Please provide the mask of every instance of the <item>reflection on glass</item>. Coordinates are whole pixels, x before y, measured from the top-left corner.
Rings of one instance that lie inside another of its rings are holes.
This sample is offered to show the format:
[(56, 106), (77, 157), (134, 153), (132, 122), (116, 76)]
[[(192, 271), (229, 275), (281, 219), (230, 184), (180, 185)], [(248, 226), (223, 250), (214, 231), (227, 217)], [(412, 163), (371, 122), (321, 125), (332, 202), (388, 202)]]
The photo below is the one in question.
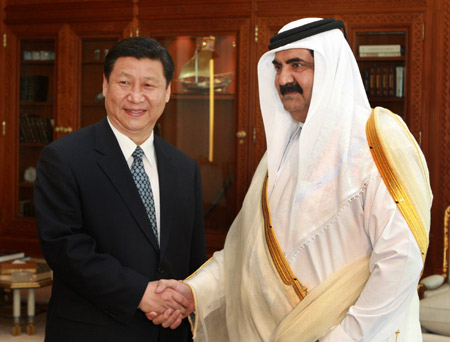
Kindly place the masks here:
[[(196, 46), (194, 54), (183, 67), (178, 77), (182, 85), (182, 89), (186, 91), (209, 91), (210, 87), (210, 78), (211, 80), (210, 70), (211, 61), (214, 61), (213, 54), (214, 52), (215, 36), (209, 36), (207, 37), (196, 37)], [(230, 83), (233, 72), (224, 72), (226, 73), (214, 74), (214, 90), (218, 92), (224, 92)]]
[[(175, 64), (174, 79), (171, 86), (171, 98), (157, 125), (157, 129), (162, 137), (196, 160), (200, 166), (202, 177), (205, 220), (209, 244), (215, 239), (210, 237), (217, 232), (226, 232), (234, 218), (234, 189), (232, 182), (235, 173), (234, 150), (235, 100), (236, 40), (235, 35), (206, 35), (204, 36), (188, 36), (160, 37), (156, 39), (169, 50)], [(224, 241), (218, 241), (216, 246), (208, 246), (209, 252), (222, 247)]]
[(82, 55), (81, 78), (81, 113), (80, 122), (82, 127), (95, 123), (102, 119), (106, 114), (104, 104), (104, 99), (102, 91), (102, 80), (104, 59), (112, 45), (119, 40), (115, 38), (88, 38), (82, 40)]

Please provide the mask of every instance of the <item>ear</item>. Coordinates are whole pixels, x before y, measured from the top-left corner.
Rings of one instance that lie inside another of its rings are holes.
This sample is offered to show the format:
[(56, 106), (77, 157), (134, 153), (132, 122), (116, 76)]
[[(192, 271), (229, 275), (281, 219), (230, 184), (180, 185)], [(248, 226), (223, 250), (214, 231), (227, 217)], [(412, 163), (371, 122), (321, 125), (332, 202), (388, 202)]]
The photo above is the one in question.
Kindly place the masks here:
[(103, 88), (102, 92), (104, 97), (106, 97), (108, 89), (109, 84), (107, 79), (106, 78), (105, 74), (103, 74), (103, 85), (102, 83)]
[(170, 99), (171, 89), (171, 82), (167, 85), (166, 89), (165, 100), (166, 104)]

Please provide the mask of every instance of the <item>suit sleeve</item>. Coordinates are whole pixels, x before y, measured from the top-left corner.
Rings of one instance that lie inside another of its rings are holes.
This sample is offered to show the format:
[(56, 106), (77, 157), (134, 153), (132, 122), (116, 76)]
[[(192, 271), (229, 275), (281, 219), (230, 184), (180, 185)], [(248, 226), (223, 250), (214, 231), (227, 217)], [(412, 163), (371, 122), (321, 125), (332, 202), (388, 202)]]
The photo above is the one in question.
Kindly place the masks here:
[(59, 150), (57, 145), (53, 144), (43, 149), (37, 169), (37, 179), (34, 192), (37, 224), (42, 251), (49, 265), (54, 271), (55, 281), (61, 281), (74, 292), (96, 306), (100, 310), (119, 321), (126, 323), (131, 321), (148, 282), (145, 276), (120, 264), (112, 255), (99, 252), (96, 240), (85, 227), (83, 220), (83, 204), (80, 198), (80, 192), (70, 164), (70, 159)]
[(370, 260), (370, 270), (371, 274), (357, 302), (351, 307), (343, 321), (325, 337), (320, 339), (321, 342), (342, 341), (384, 341), (395, 336), (395, 332), (400, 329), (414, 297), (417, 296), (417, 286), (423, 265), (420, 250), (410, 229), (391, 197), (383, 181), (379, 177), (368, 186), (364, 207), (364, 214), (365, 230), (373, 245), (373, 249)]

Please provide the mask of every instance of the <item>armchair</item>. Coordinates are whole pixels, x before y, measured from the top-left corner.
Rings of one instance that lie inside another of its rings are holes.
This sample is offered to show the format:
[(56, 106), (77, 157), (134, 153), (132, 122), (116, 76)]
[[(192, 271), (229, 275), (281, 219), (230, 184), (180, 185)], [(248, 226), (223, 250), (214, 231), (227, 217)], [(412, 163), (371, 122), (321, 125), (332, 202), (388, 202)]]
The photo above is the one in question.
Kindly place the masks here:
[(443, 274), (435, 274), (422, 279), (419, 285), (424, 288), (424, 297), (420, 302), (420, 319), (421, 325), (424, 331), (424, 341), (450, 341), (450, 281), (448, 276), (449, 266), (449, 232), (450, 210), (450, 206), (445, 210), (444, 219), (444, 249)]

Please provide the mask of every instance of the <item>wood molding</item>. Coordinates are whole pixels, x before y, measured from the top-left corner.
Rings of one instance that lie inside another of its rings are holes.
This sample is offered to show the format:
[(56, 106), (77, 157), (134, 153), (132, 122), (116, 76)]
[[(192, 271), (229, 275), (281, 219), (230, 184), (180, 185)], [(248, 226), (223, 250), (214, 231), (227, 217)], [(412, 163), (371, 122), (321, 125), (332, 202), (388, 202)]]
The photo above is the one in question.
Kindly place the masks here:
[(79, 128), (79, 105), (80, 101), (79, 91), (76, 87), (80, 82), (79, 70), (78, 66), (80, 63), (80, 42), (75, 33), (69, 25), (64, 24), (58, 35), (57, 53), (58, 57), (57, 70), (58, 79), (57, 80), (56, 107), (57, 118), (64, 118), (64, 121), (55, 121), (55, 126), (71, 127), (74, 131)]
[(5, 24), (10, 25), (28, 23), (36, 24), (49, 23), (96, 22), (107, 22), (131, 20), (133, 13), (132, 1), (120, 0), (115, 1), (89, 2), (53, 2), (46, 5), (41, 3), (11, 4), (7, 5), (5, 9)]
[[(7, 38), (6, 33), (6, 28), (4, 22), (4, 8), (7, 0), (0, 0), (0, 36), (1, 42), (0, 49), (3, 53), (0, 53), (0, 170), (5, 170), (5, 166), (7, 162), (5, 150), (6, 144), (6, 136), (3, 135), (3, 129), (7, 129), (6, 122), (5, 99), (2, 94), (4, 94), (6, 90), (5, 82), (6, 74), (6, 70), (5, 66), (6, 62), (6, 48), (4, 45), (4, 37)], [(4, 206), (7, 200), (6, 191), (1, 191), (0, 198), (0, 234), (6, 221), (6, 209)], [(6, 178), (2, 177), (0, 180), (0, 187), (5, 190), (6, 184)], [(3, 123), (6, 126), (3, 128)]]
[(256, 15), (283, 16), (289, 16), (295, 13), (297, 19), (308, 16), (328, 17), (323, 13), (332, 13), (328, 16), (334, 17), (339, 14), (354, 13), (366, 13), (375, 14), (376, 12), (407, 11), (422, 9), (426, 9), (426, 0), (361, 0), (357, 1), (349, 0), (337, 0), (333, 1), (325, 0), (303, 1), (296, 1), (282, 0), (278, 1), (268, 0), (256, 0)]
[(126, 27), (131, 26), (131, 18), (126, 19), (128, 20), (109, 22), (104, 22), (100, 23), (96, 22), (74, 22), (69, 24), (71, 28), (77, 36), (98, 38), (101, 37), (105, 38), (122, 37), (124, 38), (129, 36), (129, 34), (124, 34)]
[(252, 7), (251, 0), (239, 0), (217, 1), (194, 1), (192, 0), (188, 2), (184, 1), (165, 1), (164, 4), (152, 1), (139, 1), (139, 17), (143, 19), (159, 18), (166, 18), (170, 19), (179, 18), (183, 19), (188, 18), (224, 18), (250, 16)]
[[(438, 170), (439, 174), (439, 183), (436, 191), (438, 200), (435, 202), (437, 217), (440, 220), (441, 228), (443, 224), (442, 220), (443, 214), (447, 206), (450, 205), (450, 147), (450, 90), (450, 43), (448, 38), (450, 35), (450, 28), (446, 24), (450, 19), (450, 1), (444, 1), (442, 5), (442, 14), (443, 18), (441, 27), (443, 32), (441, 33), (443, 48), (443, 60), (442, 67), (443, 69), (441, 82), (442, 102), (442, 108), (440, 124), (439, 141), (435, 142), (439, 144), (439, 166)], [(444, 256), (448, 258), (448, 255)]]
[[(450, 35), (450, 28), (446, 25), (442, 25), (443, 49), (444, 49), (443, 56), (442, 90), (443, 89), (442, 97), (443, 101), (442, 112), (442, 119), (440, 136), (442, 140), (440, 144), (442, 148), (442, 154), (440, 158), (440, 168), (442, 177), (440, 186), (439, 186), (441, 198), (442, 200), (439, 207), (441, 212), (445, 211), (446, 206), (450, 205), (450, 136), (450, 86), (450, 42), (448, 38)], [(444, 1), (444, 6), (443, 10), (444, 16), (443, 23), (448, 23), (450, 20), (450, 1)]]

